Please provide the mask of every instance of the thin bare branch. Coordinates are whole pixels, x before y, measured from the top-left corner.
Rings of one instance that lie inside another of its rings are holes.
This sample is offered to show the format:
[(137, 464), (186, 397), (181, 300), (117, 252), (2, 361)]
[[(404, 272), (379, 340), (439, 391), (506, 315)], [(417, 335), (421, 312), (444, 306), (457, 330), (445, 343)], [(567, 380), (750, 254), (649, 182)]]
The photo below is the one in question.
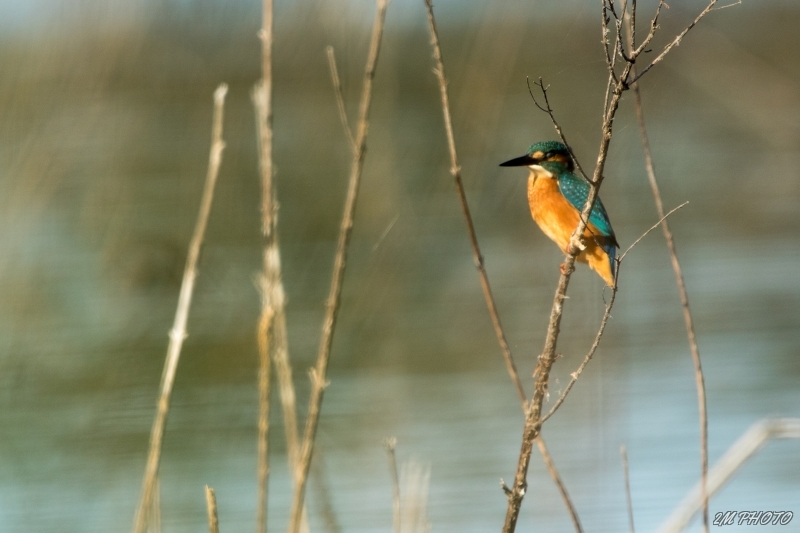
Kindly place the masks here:
[(536, 99), (530, 86), (529, 77), (525, 77), (529, 92), (536, 106), (550, 117), (552, 123), (559, 137), (570, 153), (574, 162), (580, 173), (585, 179), (589, 179), (578, 159), (574, 153), (569, 142), (567, 140), (563, 131), (555, 117), (554, 112), (550, 104), (547, 92), (550, 85), (545, 86), (541, 77), (533, 84), (539, 87), (544, 101), (544, 106), (540, 105)]
[(333, 85), (334, 93), (341, 122), (346, 136), (353, 151), (355, 151), (357, 146), (349, 124), (345, 107), (343, 97), (341, 84), (336, 63), (334, 48), (331, 46), (327, 46), (326, 51)]
[(613, 7), (613, 3), (607, 2), (607, 0), (602, 0), (601, 25), (601, 42), (603, 46), (609, 76), (609, 80), (606, 91), (606, 95), (604, 101), (604, 111), (607, 107), (611, 87), (619, 81), (616, 74), (615, 69), (616, 45), (613, 49), (613, 54), (609, 49), (608, 35), (609, 31), (608, 26), (611, 18), (608, 15), (609, 7)]
[[(674, 238), (665, 215), (663, 216), (661, 225), (669, 253), (680, 297), (690, 350), (694, 366), (698, 403), (700, 431), (701, 486), (704, 498), (703, 509), (703, 517), (704, 531), (708, 533), (709, 523), (708, 495), (705, 489), (708, 476), (708, 435), (707, 404), (704, 377), (699, 349), (696, 338), (694, 324), (682, 270), (677, 254)], [(645, 157), (646, 168), (657, 211), (660, 216), (664, 211), (663, 203), (655, 172), (654, 165), (645, 123), (641, 96), (638, 84), (633, 84), (634, 101)]]
[(661, 11), (664, 5), (666, 5), (665, 0), (659, 0), (655, 13), (651, 21), (650, 28), (644, 40), (636, 49), (631, 51), (631, 57), (635, 60), (646, 48), (650, 44), (658, 28), (658, 22)]
[[(718, 0), (711, 0), (704, 10), (677, 36), (672, 40), (654, 60), (628, 82), (629, 85), (637, 81), (648, 71), (659, 62), (676, 46), (678, 46), (685, 35), (707, 14), (711, 11)], [(664, 2), (659, 2), (659, 10), (661, 5)], [(641, 48), (646, 45), (643, 42), (643, 44)]]
[(136, 514), (133, 529), (133, 533), (143, 533), (147, 528), (154, 490), (158, 474), (163, 436), (168, 414), (171, 396), (183, 342), (187, 335), (187, 321), (197, 274), (197, 266), (212, 203), (214, 190), (217, 179), (225, 145), (222, 136), (224, 102), (227, 91), (227, 85), (221, 84), (214, 93), (214, 111), (212, 129), (212, 138), (207, 175), (198, 217), (190, 244), (173, 325), (169, 335), (170, 339), (161, 381), (160, 393), (156, 414), (151, 431), (149, 449), (142, 489), (142, 494)]
[(395, 452), (397, 440), (395, 437), (385, 439), (384, 444), (389, 462), (390, 473), (392, 478), (393, 494), (393, 521), (394, 533), (401, 533), (401, 499), (399, 479)]
[[(599, 328), (592, 345), (584, 359), (576, 371), (571, 374), (571, 378), (564, 390), (552, 407), (542, 419), (540, 423), (543, 423), (551, 417), (558, 409), (564, 401), (581, 374), (593, 357), (598, 347), (608, 321), (610, 317), (610, 313), (614, 303), (618, 289), (616, 286), (611, 289), (611, 295), (604, 312)], [(618, 277), (622, 261), (630, 250), (635, 246), (646, 236), (655, 229), (669, 216), (689, 203), (685, 202), (668, 213), (658, 222), (646, 231), (617, 259), (616, 270)]]
[[(541, 424), (548, 420), (558, 409), (564, 401), (581, 374), (593, 357), (598, 347), (606, 326), (610, 317), (610, 313), (616, 297), (617, 291), (616, 286), (611, 289), (611, 295), (605, 309), (598, 331), (592, 344), (584, 359), (576, 371), (571, 374), (571, 378), (556, 402), (553, 406), (541, 419)], [(619, 275), (619, 263), (617, 266), (617, 275)]]
[(428, 14), (429, 29), (435, 64), (434, 72), (437, 77), (439, 84), (443, 115), (450, 156), (451, 172), (454, 178), (472, 249), (474, 262), (478, 271), (485, 300), (509, 375), (516, 389), (524, 410), (526, 402), (526, 395), (501, 323), (485, 267), (464, 188), (454, 140), (446, 78), (437, 28), (433, 11), (432, 0), (425, 0)]
[(374, 23), (365, 72), (359, 112), (359, 120), (356, 138), (357, 149), (354, 153), (344, 211), (340, 228), (330, 290), (326, 305), (326, 310), (322, 330), (320, 346), (315, 367), (311, 372), (311, 391), (309, 405), (299, 463), (297, 468), (298, 474), (294, 488), (288, 533), (297, 533), (300, 526), (301, 511), (303, 507), (306, 482), (313, 452), (321, 405), (327, 384), (326, 375), (340, 302), (348, 249), (365, 155), (372, 93), (372, 85), (380, 49), (386, 10), (389, 3), (385, 0), (377, 0), (377, 11)]
[(219, 533), (219, 527), (215, 492), (210, 486), (206, 485), (205, 488), (205, 492), (207, 507), (207, 514), (210, 533)]
[(554, 481), (566, 506), (574, 527), (577, 533), (583, 533), (582, 527), (577, 513), (564, 483), (552, 460), (552, 458), (541, 435), (536, 440), (537, 446), (541, 454), (546, 467), (551, 477)]
[(635, 533), (634, 519), (632, 499), (630, 484), (628, 459), (626, 447), (623, 445), (620, 450), (622, 461), (625, 485), (626, 501), (626, 505), (628, 513), (630, 533)]
[(742, 0), (739, 0), (736, 2), (713, 8), (712, 11), (717, 11), (743, 4), (742, 3)]
[[(599, 188), (603, 180), (603, 174), (613, 127), (613, 120), (621, 98), (626, 86), (621, 82), (616, 84), (602, 128), (602, 136), (599, 154), (586, 204), (581, 211), (578, 225), (571, 237), (568, 252), (564, 260), (562, 274), (559, 280), (551, 311), (544, 349), (539, 357), (535, 372), (534, 392), (526, 416), (520, 453), (511, 494), (508, 498), (508, 505), (503, 532), (510, 533), (514, 531), (524, 495), (527, 488), (527, 475), (533, 443), (540, 432), (542, 404), (547, 394), (550, 371), (557, 357), (556, 350), (564, 302), (570, 278), (574, 268), (575, 257), (583, 246), (581, 238), (586, 228), (589, 215), (596, 199)], [(628, 62), (621, 77), (624, 80), (630, 72), (632, 64)]]
[[(610, 55), (608, 41), (609, 6), (613, 8), (610, 0), (603, 0), (602, 11), (602, 43), (605, 48), (609, 72), (609, 87), (604, 108), (600, 145), (587, 199), (581, 211), (578, 224), (571, 236), (550, 314), (544, 349), (540, 355), (534, 374), (535, 378), (533, 396), (527, 409), (520, 453), (513, 485), (508, 495), (508, 505), (503, 532), (510, 533), (514, 531), (524, 495), (527, 487), (527, 475), (533, 443), (540, 432), (542, 423), (541, 415), (543, 402), (547, 394), (550, 372), (557, 357), (556, 349), (564, 303), (571, 275), (574, 270), (575, 257), (585, 246), (582, 239), (588, 220), (604, 178), (603, 174), (613, 131), (613, 125), (622, 95), (632, 84), (663, 58), (704, 15), (709, 12), (717, 0), (713, 0), (687, 29), (681, 32), (644, 71), (636, 75), (633, 70), (639, 52), (645, 49), (658, 27), (658, 16), (664, 3), (660, 0), (648, 35), (639, 48), (628, 57), (619, 73), (614, 69), (616, 53)], [(621, 37), (622, 22), (615, 12), (617, 36)]]
[[(464, 188), (454, 139), (447, 87), (447, 81), (433, 8), (431, 0), (425, 0), (428, 13), (429, 27), (435, 63), (434, 71), (439, 82), (444, 122), (451, 162), (451, 173), (454, 179), (472, 248), (474, 261), (478, 271), (484, 296), (509, 375), (516, 389), (522, 404), (523, 414), (527, 410), (528, 404), (525, 392), (517, 371), (499, 316), (478, 242)], [(580, 525), (575, 508), (552, 460), (543, 440), (537, 439), (537, 444), (550, 474), (557, 486), (570, 515), (580, 532)], [(563, 133), (555, 119), (547, 97), (546, 89), (540, 77), (538, 84), (543, 93), (546, 107), (542, 107), (536, 100), (528, 82), (528, 88), (536, 106), (549, 114), (559, 135), (564, 139)]]
[(630, 251), (642, 240), (653, 231), (665, 222), (667, 218), (673, 214), (673, 213), (687, 205), (688, 205), (689, 201), (687, 201), (677, 206), (661, 217), (657, 223), (652, 226), (647, 230), (628, 247), (623, 254), (619, 257), (618, 262), (621, 262)]

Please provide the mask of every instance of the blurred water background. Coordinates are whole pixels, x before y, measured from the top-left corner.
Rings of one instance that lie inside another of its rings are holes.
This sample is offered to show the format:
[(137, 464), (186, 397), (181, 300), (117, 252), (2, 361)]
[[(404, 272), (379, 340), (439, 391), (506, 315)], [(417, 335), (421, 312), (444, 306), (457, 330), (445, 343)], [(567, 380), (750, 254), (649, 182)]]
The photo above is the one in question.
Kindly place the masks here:
[[(213, 88), (223, 80), (230, 85), (224, 135), (227, 142), (166, 435), (162, 467), (163, 530), (171, 533), (204, 529), (204, 483), (216, 488), (223, 531), (254, 528), (256, 481), (256, 292), (253, 282), (260, 260), (256, 141), (249, 91), (259, 76), (259, 1), (166, 0), (1, 2), (0, 16), (0, 530), (12, 532), (128, 531), (139, 493), (155, 399), (189, 239), (196, 215), (208, 156)], [(324, 531), (320, 494), (327, 490), (341, 531), (391, 531), (391, 483), (381, 439), (397, 435), (399, 461), (413, 457), (431, 465), (430, 518), (435, 532), (500, 530), (506, 506), (498, 479), (513, 479), (523, 420), (485, 309), (451, 177), (422, 0), (394, 0), (388, 11), (384, 44), (377, 72), (365, 171), (319, 436), (323, 461), (310, 493), (311, 526)], [(712, 13), (642, 83), (644, 105), (666, 207), (689, 201), (671, 220), (687, 281), (706, 373), (712, 464), (747, 427), (764, 416), (800, 416), (800, 236), (800, 3), (751, 2)], [(531, 103), (524, 76), (545, 77), (553, 106), (584, 167), (596, 159), (605, 70), (600, 41), (599, 2), (441, 1), (436, 4), (465, 184), (504, 325), (523, 377), (528, 377), (541, 346), (562, 256), (529, 219), (523, 169), (499, 169), (497, 163), (522, 154), (530, 142), (555, 137), (548, 118)], [(628, 447), (637, 527), (647, 532), (663, 521), (699, 476), (697, 407), (693, 374), (674, 277), (660, 231), (652, 233), (626, 259), (612, 319), (596, 358), (544, 433), (588, 533), (628, 528), (619, 447)], [(374, 6), (370, 0), (281, 1), (275, 6), (275, 147), (290, 344), (302, 410), (308, 389), (306, 371), (315, 356), (350, 157), (336, 111), (323, 47), (335, 46), (350, 119), (354, 121)], [(617, 119), (602, 196), (624, 249), (656, 220), (630, 94)], [(711, 510), (800, 510), (800, 442), (770, 443), (711, 503)], [(603, 282), (580, 266), (571, 285), (552, 390), (563, 386), (591, 343), (604, 306)], [(568, 531), (572, 527), (553, 485), (535, 456), (520, 522), (521, 530)], [(278, 405), (273, 418), (270, 528), (284, 528), (290, 495)], [(658, 49), (702, 8), (701, 1), (676, 0), (664, 11)], [(641, 27), (654, 2), (640, 2)]]

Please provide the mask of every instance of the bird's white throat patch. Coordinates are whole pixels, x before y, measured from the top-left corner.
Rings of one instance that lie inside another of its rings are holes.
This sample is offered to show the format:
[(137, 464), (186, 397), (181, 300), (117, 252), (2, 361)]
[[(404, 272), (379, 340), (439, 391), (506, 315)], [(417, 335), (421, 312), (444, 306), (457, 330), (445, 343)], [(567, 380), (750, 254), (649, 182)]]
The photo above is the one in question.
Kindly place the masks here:
[(529, 165), (529, 168), (535, 177), (548, 178), (554, 178), (555, 176), (550, 172), (543, 167), (539, 165)]

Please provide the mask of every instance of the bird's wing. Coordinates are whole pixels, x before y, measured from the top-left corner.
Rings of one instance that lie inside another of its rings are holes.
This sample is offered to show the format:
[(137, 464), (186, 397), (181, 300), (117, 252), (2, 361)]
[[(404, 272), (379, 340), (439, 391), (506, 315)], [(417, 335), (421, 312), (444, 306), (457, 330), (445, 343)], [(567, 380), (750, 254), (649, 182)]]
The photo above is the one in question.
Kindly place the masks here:
[[(557, 176), (560, 191), (570, 204), (580, 212), (583, 208), (588, 198), (590, 189), (590, 184), (584, 179), (570, 172), (566, 172)], [(589, 217), (589, 222), (596, 227), (599, 232), (610, 241), (614, 247), (618, 247), (615, 235), (606, 211), (599, 197), (597, 197)]]

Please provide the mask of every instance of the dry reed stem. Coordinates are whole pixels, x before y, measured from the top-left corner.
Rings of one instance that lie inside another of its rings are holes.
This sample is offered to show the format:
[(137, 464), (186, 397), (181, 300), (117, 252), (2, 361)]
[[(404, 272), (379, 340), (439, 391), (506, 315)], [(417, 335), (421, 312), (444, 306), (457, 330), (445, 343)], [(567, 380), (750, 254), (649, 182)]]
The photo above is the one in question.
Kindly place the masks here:
[[(700, 431), (701, 481), (703, 496), (703, 516), (704, 532), (709, 530), (709, 521), (708, 496), (705, 489), (708, 479), (708, 435), (707, 404), (704, 378), (698, 344), (696, 338), (695, 329), (682, 270), (677, 254), (673, 235), (670, 229), (668, 221), (664, 219), (661, 225), (670, 257), (680, 297), (687, 336), (694, 368), (698, 402)], [(641, 135), (648, 179), (653, 195), (658, 214), (663, 217), (664, 209), (656, 176), (645, 123), (641, 96), (638, 84), (633, 84), (634, 102)]]
[[(784, 418), (782, 419), (762, 419), (754, 424), (726, 451), (709, 472), (708, 479), (707, 492), (709, 497), (722, 488), (739, 469), (746, 462), (768, 442), (773, 439), (800, 439), (800, 418)], [(691, 490), (662, 526), (658, 529), (658, 533), (679, 533), (686, 528), (694, 515), (701, 509), (706, 498), (701, 492), (701, 486), (699, 482)]]
[[(279, 239), (277, 230), (278, 214), (278, 204), (274, 197), (272, 150), (271, 78), (267, 78), (267, 72), (272, 73), (265, 65), (265, 79), (253, 91), (253, 101), (256, 109), (262, 191), (262, 232), (264, 239), (263, 274), (259, 282), (262, 300), (262, 316), (268, 312), (271, 307), (274, 313), (271, 348), (273, 361), (277, 375), (285, 428), (288, 454), (292, 465), (296, 465), (297, 457), (299, 453), (296, 400), (288, 351), (288, 340), (285, 311), (285, 293), (282, 281)], [(262, 40), (269, 41), (266, 33), (262, 33)], [(265, 0), (265, 5), (271, 5), (271, 0)], [(265, 49), (271, 51), (271, 46)]]
[[(273, 32), (273, 0), (263, 0), (262, 28), (259, 34), (262, 44), (262, 79), (252, 92), (252, 98), (256, 111), (256, 123), (262, 191), (261, 205), (262, 221), (262, 233), (264, 240), (263, 271), (257, 283), (261, 294), (261, 310), (260, 325), (271, 314), (272, 327), (269, 347), (276, 372), (285, 430), (290, 471), (296, 484), (298, 475), (299, 445), (296, 398), (288, 349), (288, 336), (285, 311), (285, 294), (281, 274), (281, 263), (278, 230), (278, 205), (275, 195), (272, 153), (272, 54)], [(266, 522), (260, 519), (266, 515), (266, 488), (259, 488), (259, 503), (257, 512), (259, 519), (258, 532), (265, 532)], [(268, 404), (261, 402), (259, 419), (268, 417)], [(267, 456), (259, 455), (259, 473), (268, 460)], [(260, 357), (260, 376), (265, 373), (264, 366), (270, 363)], [(260, 398), (269, 397), (269, 391), (260, 389)], [(259, 443), (260, 453), (266, 453), (267, 445)], [(307, 530), (307, 521), (303, 510), (303, 531)], [(260, 339), (259, 343), (265, 343), (267, 339)]]
[(207, 514), (210, 533), (219, 533), (219, 527), (217, 511), (217, 506), (215, 492), (210, 486), (206, 485), (205, 488), (205, 492), (207, 507)]
[[(604, 110), (600, 146), (587, 200), (581, 212), (578, 225), (572, 234), (554, 299), (549, 320), (545, 344), (536, 367), (533, 397), (526, 415), (521, 448), (513, 486), (508, 496), (508, 504), (503, 533), (510, 533), (514, 531), (527, 485), (527, 475), (533, 443), (541, 429), (541, 418), (542, 404), (547, 394), (550, 372), (557, 357), (556, 351), (564, 302), (577, 253), (584, 248), (581, 238), (588, 222), (588, 218), (604, 178), (603, 174), (613, 130), (613, 123), (622, 95), (633, 81), (632, 70), (638, 56), (645, 48), (641, 47), (625, 57), (621, 73), (616, 74), (614, 61), (609, 58), (607, 62), (609, 69), (609, 83), (613, 83), (613, 89)], [(708, 7), (672, 42), (677, 43), (713, 6), (717, 0), (711, 0)], [(608, 19), (606, 13), (606, 0), (604, 0), (602, 45), (607, 48)], [(657, 28), (658, 10), (646, 40), (651, 39)], [(617, 42), (621, 40), (621, 24), (616, 24)], [(658, 61), (673, 48), (674, 44), (665, 48)], [(612, 54), (623, 51), (620, 45)]]
[(136, 514), (133, 529), (133, 533), (144, 533), (148, 524), (154, 489), (158, 474), (163, 436), (178, 363), (183, 342), (187, 335), (186, 326), (197, 274), (197, 265), (210, 212), (215, 187), (225, 145), (222, 136), (224, 102), (227, 91), (227, 85), (221, 84), (214, 93), (214, 109), (212, 129), (212, 142), (210, 150), (208, 170), (197, 221), (190, 244), (173, 325), (169, 335), (170, 340), (161, 381), (160, 394), (155, 419), (151, 430), (149, 450), (142, 487), (142, 494)]
[(277, 204), (274, 191), (274, 172), (272, 156), (272, 55), (273, 33), (273, 0), (263, 0), (262, 15), (262, 27), (258, 34), (261, 41), (262, 78), (253, 90), (251, 95), (255, 108), (261, 190), (262, 235), (264, 240), (263, 270), (257, 282), (261, 297), (261, 310), (257, 332), (259, 349), (259, 399), (257, 477), (258, 475), (257, 533), (265, 533), (267, 525), (267, 503), (269, 463), (268, 452), (269, 406), (271, 375), (270, 351), (273, 356), (277, 372), (290, 464), (294, 472), (297, 446), (296, 411), (290, 366), (288, 362), (288, 340), (285, 315), (285, 295), (281, 277), (281, 265), (277, 226)]
[(401, 533), (401, 498), (398, 472), (395, 452), (397, 440), (395, 437), (385, 439), (384, 444), (388, 457), (390, 473), (392, 478), (393, 496), (393, 521), (394, 533)]
[(629, 521), (630, 533), (635, 533), (634, 519), (632, 497), (630, 485), (628, 457), (626, 447), (623, 445), (620, 450), (622, 461), (625, 485), (626, 503)]
[(269, 354), (270, 338), (269, 333), (271, 329), (274, 315), (274, 310), (269, 306), (259, 320), (257, 336), (259, 355), (258, 387), (259, 393), (259, 411), (257, 445), (258, 465), (257, 469), (258, 483), (257, 531), (262, 533), (266, 532), (268, 499), (269, 453), (269, 419), (271, 388), (271, 366)]
[(313, 452), (321, 405), (327, 384), (326, 377), (331, 347), (337, 319), (346, 264), (347, 254), (353, 223), (365, 153), (372, 93), (372, 87), (383, 31), (386, 10), (388, 6), (388, 0), (377, 0), (377, 8), (365, 71), (361, 100), (359, 108), (359, 119), (356, 138), (356, 148), (353, 157), (346, 200), (339, 234), (330, 290), (326, 305), (319, 350), (315, 368), (310, 371), (311, 389), (309, 405), (299, 462), (297, 467), (298, 475), (294, 488), (288, 533), (297, 533), (299, 529), (301, 510), (303, 506), (306, 482)]

